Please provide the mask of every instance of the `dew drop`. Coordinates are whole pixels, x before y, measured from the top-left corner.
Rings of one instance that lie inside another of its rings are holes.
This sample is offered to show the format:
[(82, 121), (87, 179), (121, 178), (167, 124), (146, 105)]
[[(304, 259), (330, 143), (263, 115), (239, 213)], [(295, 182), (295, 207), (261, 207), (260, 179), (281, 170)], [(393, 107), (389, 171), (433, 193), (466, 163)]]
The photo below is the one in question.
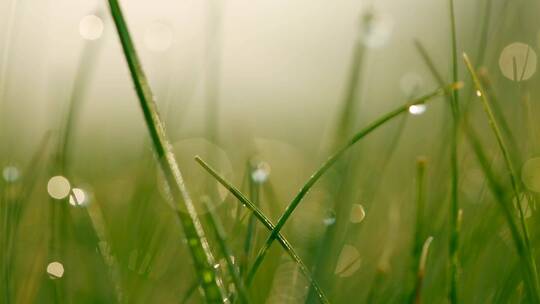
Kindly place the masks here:
[(411, 105), (408, 110), (409, 110), (409, 114), (410, 113), (413, 115), (419, 115), (423, 114), (426, 110), (426, 105), (424, 104), (419, 104), (415, 105)]
[(47, 186), (47, 190), (50, 196), (55, 199), (61, 199), (65, 198), (69, 195), (71, 187), (69, 182), (68, 179), (62, 176), (53, 176), (48, 182)]
[(503, 75), (507, 78), (513, 81), (519, 81), (526, 80), (532, 77), (536, 71), (537, 61), (537, 56), (533, 49), (527, 44), (519, 42), (515, 42), (505, 47), (501, 53), (499, 60), (499, 66)]
[(327, 211), (326, 214), (325, 218), (323, 220), (324, 225), (328, 226), (333, 225), (336, 221), (336, 216), (335, 211), (330, 209), (330, 210)]
[(80, 20), (79, 27), (79, 32), (82, 38), (88, 40), (95, 40), (99, 39), (102, 35), (104, 27), (103, 21), (98, 16), (92, 15), (87, 15)]
[(17, 181), (20, 177), (20, 172), (18, 168), (14, 166), (7, 166), (3, 169), (2, 174), (2, 175), (5, 181), (9, 182), (13, 182)]
[(251, 177), (254, 182), (260, 184), (266, 182), (269, 176), (271, 169), (268, 163), (264, 162), (259, 162), (261, 163), (258, 163), (254, 170), (252, 172)]
[(354, 204), (352, 207), (351, 211), (350, 218), (351, 223), (359, 223), (363, 221), (365, 217), (366, 214), (364, 208), (361, 204)]
[(64, 268), (62, 264), (60, 262), (54, 261), (56, 262), (52, 262), (47, 265), (47, 272), (51, 279), (57, 279), (63, 277), (64, 272)]

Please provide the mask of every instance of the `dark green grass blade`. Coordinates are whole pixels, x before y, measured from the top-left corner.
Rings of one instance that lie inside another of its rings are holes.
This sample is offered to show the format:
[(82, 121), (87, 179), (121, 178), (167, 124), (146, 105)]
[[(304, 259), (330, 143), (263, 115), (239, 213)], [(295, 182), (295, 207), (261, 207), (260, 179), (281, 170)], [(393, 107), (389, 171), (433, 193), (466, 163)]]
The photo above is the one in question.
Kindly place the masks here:
[[(224, 179), (220, 174), (198, 156), (196, 156), (195, 160), (232, 194), (245, 206), (249, 209), (258, 220), (271, 232), (275, 231), (275, 226), (267, 216), (241, 192), (229, 182)], [(319, 298), (322, 303), (329, 303), (329, 302), (321, 288), (312, 275), (308, 268), (285, 237), (280, 233), (277, 234), (277, 239), (283, 248), (290, 256), (293, 259), (316, 292)]]
[[(449, 254), (450, 262), (450, 284), (449, 297), (450, 303), (454, 304), (458, 303), (459, 267), (458, 246), (459, 241), (458, 222), (459, 205), (458, 190), (459, 181), (458, 178), (458, 148), (457, 143), (459, 120), (459, 91), (454, 91), (452, 95), (452, 101), (451, 105), (453, 117), (450, 160), (451, 170), (450, 222)], [(457, 83), (459, 75), (458, 66), (457, 43), (456, 27), (454, 5), (454, 0), (449, 0), (450, 12), (452, 57), (452, 81)]]
[(117, 0), (109, 0), (109, 5), (134, 85), (152, 141), (153, 145), (173, 199), (177, 205), (183, 204), (187, 211), (187, 214), (180, 211), (176, 212), (188, 241), (187, 242), (194, 264), (196, 272), (201, 283), (206, 302), (221, 302), (225, 299), (221, 284), (222, 281), (213, 268), (214, 258), (211, 252), (200, 221), (185, 185), (169, 142), (166, 135), (162, 121), (159, 116), (157, 106), (138, 57), (120, 7)]
[(227, 265), (227, 268), (232, 277), (236, 292), (237, 292), (240, 303), (249, 303), (248, 293), (244, 284), (240, 276), (240, 274), (232, 259), (233, 254), (227, 243), (227, 239), (225, 231), (218, 216), (213, 208), (208, 201), (205, 201), (207, 208), (209, 212), (209, 217), (208, 217), (212, 227), (214, 228), (214, 232), (219, 246), (221, 250)]
[(248, 285), (253, 279), (256, 272), (260, 266), (268, 250), (278, 234), (303, 198), (324, 173), (350, 148), (361, 139), (387, 122), (403, 113), (407, 112), (408, 108), (412, 105), (423, 104), (435, 97), (444, 95), (449, 91), (455, 90), (461, 88), (461, 83), (454, 83), (452, 85), (438, 89), (431, 93), (417, 99), (410, 101), (388, 113), (376, 120), (356, 134), (347, 142), (324, 162), (320, 166), (307, 181), (290, 203), (276, 225), (276, 227), (272, 232), (261, 249), (250, 271), (248, 278)]
[(509, 151), (504, 140), (498, 124), (495, 118), (485, 91), (467, 55), (465, 53), (463, 57), (468, 70), (475, 86), (480, 93), (483, 107), (488, 117), (489, 124), (494, 133), (501, 151), (507, 168), (515, 198), (517, 203), (521, 227), (527, 255), (530, 260), (535, 288), (537, 291), (540, 290), (536, 264), (530, 243), (530, 239), (527, 224), (526, 224), (521, 200), (520, 189), (521, 187), (511, 160)]
[(481, 166), (490, 188), (497, 202), (500, 206), (506, 221), (509, 227), (511, 235), (522, 264), (522, 271), (528, 295), (532, 302), (536, 303), (540, 303), (540, 293), (535, 281), (535, 270), (531, 262), (528, 250), (519, 231), (519, 225), (514, 216), (511, 200), (505, 192), (503, 187), (496, 178), (496, 174), (491, 168), (490, 163), (479, 141), (477, 136), (465, 121), (464, 126), (470, 144)]
[[(424, 219), (425, 197), (425, 189), (424, 191), (425, 182), (426, 160), (420, 157), (417, 161), (417, 172), (416, 187), (417, 185), (416, 193), (417, 197), (416, 214), (416, 219), (412, 253), (412, 270), (415, 274), (419, 269), (423, 246), (422, 242), (424, 238), (423, 223)], [(412, 291), (409, 297), (409, 303), (415, 303), (418, 296), (418, 280), (419, 276), (417, 274), (416, 282)]]

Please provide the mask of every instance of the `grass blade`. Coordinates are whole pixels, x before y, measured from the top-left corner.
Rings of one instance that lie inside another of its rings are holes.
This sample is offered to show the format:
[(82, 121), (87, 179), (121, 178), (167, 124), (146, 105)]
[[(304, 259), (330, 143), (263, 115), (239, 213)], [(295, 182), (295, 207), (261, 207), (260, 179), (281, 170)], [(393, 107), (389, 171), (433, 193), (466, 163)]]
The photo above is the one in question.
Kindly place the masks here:
[(464, 126), (468, 138), (474, 152), (481, 166), (488, 183), (488, 184), (501, 208), (504, 216), (509, 227), (512, 238), (515, 244), (516, 250), (521, 260), (523, 267), (522, 271), (524, 275), (524, 279), (528, 294), (532, 302), (540, 303), (540, 291), (535, 281), (536, 271), (531, 262), (530, 253), (523, 240), (519, 231), (518, 224), (513, 214), (511, 201), (505, 193), (504, 189), (496, 179), (496, 175), (492, 170), (488, 159), (480, 144), (477, 136), (465, 121)]
[[(417, 161), (417, 177), (416, 181), (417, 191), (416, 189), (417, 194), (416, 219), (412, 255), (412, 271), (416, 273), (419, 269), (423, 247), (422, 243), (424, 233), (423, 228), (425, 197), (424, 187), (425, 185), (425, 180), (426, 162), (425, 158), (419, 158)], [(409, 298), (410, 299), (409, 303), (416, 303), (418, 296), (418, 287), (419, 271), (414, 286), (414, 288)]]
[(528, 230), (521, 201), (520, 188), (521, 188), (514, 168), (512, 164), (508, 148), (505, 143), (501, 132), (492, 110), (486, 93), (473, 67), (471, 62), (466, 54), (463, 54), (464, 61), (471, 76), (476, 89), (480, 92), (480, 96), (484, 110), (488, 117), (489, 124), (495, 135), (499, 148), (501, 151), (507, 168), (515, 198), (517, 203), (521, 227), (527, 255), (530, 260), (534, 284), (537, 291), (540, 290), (536, 264), (530, 243), (530, 239)]
[(239, 296), (240, 303), (249, 303), (248, 297), (248, 293), (242, 280), (239, 272), (232, 259), (232, 252), (227, 244), (225, 231), (217, 214), (208, 201), (205, 201), (209, 212), (209, 221), (214, 229), (214, 233), (217, 239), (218, 243), (226, 262), (228, 270), (232, 277), (235, 288)]
[(167, 138), (162, 121), (159, 116), (157, 106), (138, 57), (120, 7), (117, 0), (108, 0), (109, 6), (119, 37), (135, 88), (152, 141), (153, 145), (173, 199), (176, 204), (183, 204), (187, 210), (187, 214), (177, 210), (177, 215), (183, 228), (198, 277), (201, 281), (203, 292), (207, 302), (222, 302), (224, 298), (224, 292), (221, 285), (222, 280), (216, 273), (213, 267), (214, 263), (214, 258), (211, 252), (200, 221), (185, 185), (170, 144)]
[(423, 245), (421, 250), (421, 254), (418, 266), (418, 270), (415, 288), (414, 293), (414, 304), (421, 304), (421, 293), (423, 282), (425, 275), (425, 270), (430, 246), (433, 240), (433, 236), (429, 236), (426, 240)]
[[(450, 158), (451, 168), (450, 227), (449, 249), (450, 265), (450, 289), (449, 297), (450, 303), (455, 304), (458, 302), (458, 286), (459, 282), (458, 273), (459, 262), (458, 251), (459, 236), (458, 225), (459, 203), (458, 196), (458, 186), (459, 182), (458, 177), (458, 150), (457, 143), (459, 120), (459, 91), (454, 91), (452, 95), (452, 104), (451, 102), (453, 121), (451, 140), (451, 154)], [(454, 0), (449, 0), (450, 11), (452, 56), (452, 81), (458, 82), (458, 64), (456, 27), (454, 5)]]
[(435, 97), (445, 94), (449, 91), (457, 90), (461, 87), (461, 83), (455, 83), (448, 86), (440, 88), (431, 93), (411, 101), (384, 115), (357, 133), (343, 146), (328, 158), (310, 177), (290, 203), (276, 225), (276, 227), (272, 232), (261, 249), (252, 267), (248, 276), (248, 285), (252, 281), (255, 274), (262, 262), (272, 243), (276, 238), (278, 234), (303, 198), (323, 174), (350, 148), (361, 139), (387, 122), (403, 113), (407, 112), (411, 105), (423, 104)]
[[(245, 206), (249, 209), (258, 220), (271, 232), (275, 231), (275, 226), (267, 216), (252, 202), (234, 186), (223, 178), (219, 173), (203, 160), (196, 155), (195, 160), (207, 171)], [(288, 241), (282, 234), (278, 232), (276, 237), (278, 241), (284, 249), (296, 263), (313, 288), (316, 292), (319, 298), (322, 303), (329, 303), (324, 293), (312, 275), (308, 268), (304, 263)]]

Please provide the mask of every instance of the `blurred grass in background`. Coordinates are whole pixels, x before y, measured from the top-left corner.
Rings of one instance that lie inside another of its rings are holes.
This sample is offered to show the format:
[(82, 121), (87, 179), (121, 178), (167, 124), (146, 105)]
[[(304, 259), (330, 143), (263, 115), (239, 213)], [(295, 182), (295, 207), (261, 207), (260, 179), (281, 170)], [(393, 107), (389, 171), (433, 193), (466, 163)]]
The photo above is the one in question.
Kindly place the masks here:
[[(456, 293), (458, 303), (536, 303), (539, 287), (529, 287), (539, 242), (537, 199), (540, 186), (537, 66), (539, 39), (538, 3), (530, 0), (503, 0), (455, 1), (457, 66), (453, 66), (449, 1), (275, 1), (267, 3), (208, 1), (125, 1), (121, 4), (180, 169), (216, 261), (212, 272), (230, 302), (241, 301), (234, 274), (237, 270), (252, 303), (315, 303), (319, 300), (305, 273), (311, 273), (331, 303), (439, 303), (452, 300), (449, 243), (451, 230), (452, 112), (448, 96), (441, 96), (427, 104), (414, 105), (361, 140), (336, 161), (306, 195), (280, 232), (309, 269), (303, 271), (278, 242), (272, 245), (250, 285), (248, 276), (256, 257), (291, 200), (317, 168), (354, 135), (386, 113), (453, 81), (454, 67), (465, 86), (459, 92), (460, 119), (457, 133), (458, 229)], [(197, 275), (175, 208), (177, 204), (158, 165), (107, 2), (6, 0), (0, 3), (0, 150), (1, 178), (0, 297), (2, 303), (197, 303), (205, 301), (199, 285), (206, 278)], [(197, 155), (245, 195), (272, 224), (266, 227), (193, 158)], [(509, 222), (516, 224), (518, 238), (524, 242), (518, 203), (529, 231), (532, 260), (520, 258)], [(506, 159), (483, 109), (482, 98), (486, 97), (508, 154)], [(460, 53), (467, 52), (482, 86), (475, 88)], [(512, 186), (507, 167), (513, 168), (516, 184)]]

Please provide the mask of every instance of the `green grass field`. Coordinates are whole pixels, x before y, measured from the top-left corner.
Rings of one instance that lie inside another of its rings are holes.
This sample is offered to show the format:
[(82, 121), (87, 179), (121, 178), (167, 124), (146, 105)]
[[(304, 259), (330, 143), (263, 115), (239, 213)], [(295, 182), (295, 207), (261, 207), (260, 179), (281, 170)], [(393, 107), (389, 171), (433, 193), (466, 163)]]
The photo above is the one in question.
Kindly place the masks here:
[(0, 303), (540, 303), (539, 254), (540, 151), (537, 58), (540, 42), (540, 2), (529, 0), (308, 1), (245, 2), (168, 0), (150, 2), (133, 0), (69, 1), (3, 0), (0, 11)]

